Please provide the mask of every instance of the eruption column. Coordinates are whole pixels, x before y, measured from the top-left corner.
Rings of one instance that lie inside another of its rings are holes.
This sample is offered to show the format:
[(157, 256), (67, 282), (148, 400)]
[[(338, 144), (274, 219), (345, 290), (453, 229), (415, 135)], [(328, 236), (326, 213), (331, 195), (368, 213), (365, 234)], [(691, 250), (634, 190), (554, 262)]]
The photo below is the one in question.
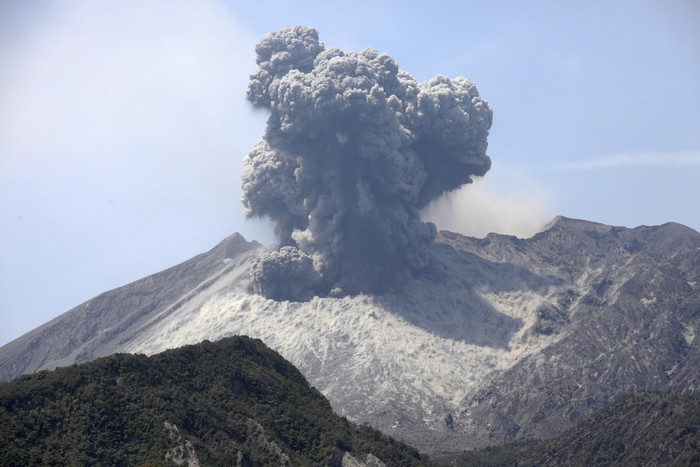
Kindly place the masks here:
[(258, 71), (251, 76), (247, 98), (256, 106), (270, 111), (266, 132), (245, 159), (242, 177), (243, 201), (247, 215), (272, 218), (282, 248), (258, 259), (251, 269), (254, 291), (276, 299), (305, 300), (312, 296), (330, 294), (380, 293), (394, 282), (426, 267), (429, 247), (437, 233), (434, 224), (421, 222), (419, 210), (444, 193), (471, 182), (473, 176), (483, 176), (492, 164), (486, 153), (488, 132), (492, 121), (492, 110), (469, 79), (459, 77), (453, 80), (441, 75), (419, 84), (388, 55), (368, 48), (360, 53), (324, 48), (315, 29), (299, 26), (263, 35), (256, 47)]

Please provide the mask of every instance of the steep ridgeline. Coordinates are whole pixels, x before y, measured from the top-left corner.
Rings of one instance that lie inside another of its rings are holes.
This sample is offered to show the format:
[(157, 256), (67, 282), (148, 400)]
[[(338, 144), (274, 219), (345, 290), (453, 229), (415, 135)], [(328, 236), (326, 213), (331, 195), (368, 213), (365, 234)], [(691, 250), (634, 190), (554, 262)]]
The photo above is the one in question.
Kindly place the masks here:
[(247, 281), (249, 262), (264, 249), (257, 242), (247, 242), (240, 234), (234, 234), (209, 251), (171, 268), (102, 294), (76, 307), (0, 348), (0, 380), (7, 381), (22, 374), (78, 363), (123, 351), (124, 344), (136, 335), (158, 325), (162, 318), (185, 304), (200, 303), (215, 294), (237, 289), (238, 285)]
[(404, 440), (430, 454), (447, 454), (525, 437), (553, 438), (626, 393), (650, 389), (696, 395), (700, 380), (700, 234), (679, 224), (629, 229), (558, 217), (542, 232), (528, 239), (492, 234), (480, 240), (442, 231), (430, 251), (430, 266), (420, 275), (385, 294), (335, 298), (314, 298), (307, 302), (276, 302), (248, 292), (247, 266), (261, 247), (240, 240), (227, 254), (204, 254), (208, 266), (199, 270), (197, 279), (186, 282), (186, 270), (178, 282), (160, 281), (160, 288), (135, 286), (150, 283), (150, 277), (98, 297), (0, 349), (0, 375), (6, 380), (21, 374), (119, 351), (152, 354), (168, 348), (240, 334), (259, 338), (289, 360), (327, 397), (338, 413)]
[(337, 416), (326, 399), (306, 381), (296, 368), (258, 340), (236, 337), (213, 343), (208, 341), (151, 356), (118, 354), (82, 364), (27, 376), (0, 385), (0, 464), (5, 465), (196, 465), (401, 465), (428, 465), (416, 450), (388, 438), (368, 427), (358, 427)]

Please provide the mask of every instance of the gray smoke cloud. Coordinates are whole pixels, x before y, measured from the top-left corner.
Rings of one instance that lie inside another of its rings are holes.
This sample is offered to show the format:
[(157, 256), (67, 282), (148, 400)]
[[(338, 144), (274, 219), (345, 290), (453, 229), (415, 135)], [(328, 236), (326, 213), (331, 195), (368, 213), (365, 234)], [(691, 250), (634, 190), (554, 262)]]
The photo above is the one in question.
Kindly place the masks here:
[(284, 246), (278, 251), (274, 251), (256, 258), (251, 266), (251, 278), (254, 292), (276, 300), (307, 301), (313, 297), (315, 287), (319, 281), (319, 273), (315, 270), (312, 259), (309, 255), (292, 246)]
[[(388, 55), (369, 48), (359, 53), (324, 48), (314, 28), (299, 26), (263, 35), (256, 47), (258, 70), (251, 77), (248, 89), (249, 102), (270, 112), (266, 132), (244, 160), (242, 200), (248, 217), (268, 217), (273, 220), (282, 249), (258, 260), (251, 271), (255, 291), (276, 299), (303, 299), (309, 295), (379, 293), (403, 277), (427, 267), (428, 247), (437, 235), (434, 224), (421, 222), (419, 210), (446, 192), (471, 182), (473, 176), (483, 176), (492, 164), (486, 153), (488, 132), (492, 121), (492, 110), (471, 81), (461, 76), (453, 80), (441, 75), (420, 84)], [(287, 280), (286, 287), (275, 283)], [(286, 277), (283, 271), (295, 271)]]

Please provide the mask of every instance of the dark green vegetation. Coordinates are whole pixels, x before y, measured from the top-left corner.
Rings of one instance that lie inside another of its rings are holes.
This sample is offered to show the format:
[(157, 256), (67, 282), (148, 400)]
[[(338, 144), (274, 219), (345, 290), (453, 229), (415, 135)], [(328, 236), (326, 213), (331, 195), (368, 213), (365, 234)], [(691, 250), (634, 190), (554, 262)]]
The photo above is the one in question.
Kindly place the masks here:
[[(87, 363), (21, 377), (9, 383), (0, 383), (0, 465), (172, 465), (196, 459), (203, 465), (327, 465), (345, 450), (361, 461), (371, 454), (388, 465), (427, 465), (432, 463), (409, 446), (393, 440), (368, 427), (357, 426), (334, 414), (327, 400), (309, 384), (297, 369), (258, 340), (236, 337), (171, 350), (152, 356), (117, 354)], [(625, 397), (559, 437), (545, 441), (524, 440), (465, 454), (445, 462), (451, 465), (640, 465), (655, 464), (700, 465), (700, 399), (652, 392), (644, 392)]]
[(543, 465), (700, 465), (700, 399), (696, 398), (652, 392), (635, 393), (623, 398), (576, 427), (569, 430), (555, 439), (544, 441), (529, 440), (512, 442), (503, 446), (468, 452), (457, 458), (455, 465), (516, 465), (520, 466)]
[(152, 356), (117, 354), (86, 363), (21, 377), (11, 382), (0, 384), (0, 465), (171, 465), (196, 458), (203, 465), (327, 465), (338, 447), (362, 461), (370, 453), (389, 465), (423, 465), (427, 463), (413, 448), (393, 440), (368, 427), (354, 425), (334, 414), (328, 401), (308, 383), (298, 370), (260, 341), (241, 336), (171, 350)]

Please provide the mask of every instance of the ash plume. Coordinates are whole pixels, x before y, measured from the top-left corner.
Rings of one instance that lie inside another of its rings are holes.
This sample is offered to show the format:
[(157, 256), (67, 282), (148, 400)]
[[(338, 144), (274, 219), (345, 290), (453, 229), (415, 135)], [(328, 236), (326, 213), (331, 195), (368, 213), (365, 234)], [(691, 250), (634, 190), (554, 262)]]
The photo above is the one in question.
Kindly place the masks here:
[(493, 114), (486, 100), (480, 97), (474, 84), (463, 76), (453, 80), (441, 75), (420, 84), (388, 55), (369, 48), (359, 53), (323, 48), (316, 29), (299, 26), (263, 35), (256, 47), (258, 71), (251, 76), (247, 97), (254, 106), (269, 110), (266, 133), (245, 158), (242, 176), (242, 200), (248, 217), (270, 217), (283, 248), (260, 259), (252, 269), (253, 288), (271, 298), (301, 300), (311, 295), (380, 293), (399, 279), (424, 268), (428, 262), (428, 247), (437, 235), (434, 224), (421, 222), (419, 210), (446, 192), (471, 182), (473, 176), (483, 176), (492, 164), (485, 151)]
[(278, 251), (274, 251), (256, 258), (251, 265), (251, 280), (254, 292), (272, 299), (279, 300), (306, 301), (313, 297), (314, 287), (319, 281), (319, 274), (315, 269), (311, 257), (293, 246), (284, 246)]

